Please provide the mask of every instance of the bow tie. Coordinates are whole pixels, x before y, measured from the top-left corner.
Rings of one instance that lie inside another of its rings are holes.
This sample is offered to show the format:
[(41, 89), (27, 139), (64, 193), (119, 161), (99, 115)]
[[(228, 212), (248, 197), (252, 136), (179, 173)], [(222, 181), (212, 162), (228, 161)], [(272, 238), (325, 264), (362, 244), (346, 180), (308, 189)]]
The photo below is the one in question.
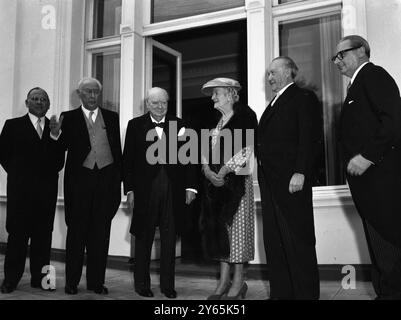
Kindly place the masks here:
[(165, 124), (164, 122), (159, 123), (153, 122), (154, 127), (156, 128), (157, 127), (164, 128)]

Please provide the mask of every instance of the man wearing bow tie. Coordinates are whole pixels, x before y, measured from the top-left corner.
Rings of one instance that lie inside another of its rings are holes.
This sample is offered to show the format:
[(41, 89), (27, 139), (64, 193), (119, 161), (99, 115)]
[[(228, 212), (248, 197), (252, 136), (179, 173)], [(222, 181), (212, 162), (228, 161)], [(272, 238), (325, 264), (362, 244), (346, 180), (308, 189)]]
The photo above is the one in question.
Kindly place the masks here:
[[(185, 204), (190, 204), (194, 199), (196, 194), (195, 183), (195, 172), (192, 165), (182, 165), (177, 157), (178, 152), (181, 142), (177, 141), (177, 133), (182, 134), (185, 129), (182, 120), (167, 113), (168, 103), (168, 94), (164, 89), (155, 87), (149, 90), (146, 99), (146, 105), (149, 112), (129, 121), (126, 135), (123, 155), (124, 183), (124, 190), (127, 195), (127, 202), (133, 213), (130, 231), (135, 237), (135, 265), (134, 269), (135, 291), (140, 295), (146, 297), (152, 297), (149, 268), (151, 255), (151, 251), (155, 233), (155, 227), (159, 227), (161, 244), (160, 261), (160, 283), (161, 291), (167, 298), (175, 298), (177, 294), (174, 287), (175, 269), (175, 258), (176, 236), (182, 229), (183, 214), (185, 213)], [(166, 147), (164, 152), (160, 152), (158, 161), (155, 163), (148, 152), (154, 143), (160, 143)], [(168, 148), (170, 139), (175, 139), (177, 149)], [(176, 152), (175, 156), (169, 152)], [(153, 135), (154, 139), (149, 140)]]
[(332, 60), (342, 74), (350, 79), (348, 92), (341, 111), (339, 130), (339, 137), (342, 148), (344, 165), (347, 170), (347, 179), (355, 205), (362, 219), (372, 264), (372, 281), (378, 299), (401, 299), (401, 165), (401, 149), (400, 145), (401, 131), (401, 105), (399, 88), (393, 78), (381, 67), (377, 66), (370, 62), (370, 46), (364, 38), (356, 35), (351, 35), (342, 39), (337, 46), (337, 52)]
[(7, 247), (4, 266), (4, 272), (5, 278), (1, 287), (1, 293), (10, 293), (16, 288), (22, 276), (24, 271), (29, 239), (30, 239), (30, 257), (31, 287), (46, 290), (55, 289), (42, 286), (42, 278), (46, 275), (42, 273), (42, 268), (50, 264), (50, 255), (53, 226), (57, 199), (58, 181), (58, 174), (64, 163), (64, 152), (51, 144), (49, 133), (49, 120), (45, 116), (50, 106), (50, 102), (47, 94), (43, 89), (36, 87), (29, 91), (25, 103), (29, 113), (23, 117), (7, 120), (0, 136), (0, 163), (7, 173), (7, 212), (6, 227), (8, 234)]
[(272, 61), (267, 72), (268, 81), (276, 95), (264, 112), (260, 120), (257, 133), (258, 178), (261, 196), (265, 250), (268, 267), (271, 299), (319, 299), (319, 279), (315, 247), (315, 239), (312, 196), (312, 175), (318, 152), (321, 133), (321, 123), (318, 100), (315, 94), (308, 90), (299, 88), (294, 82), (298, 69), (293, 60), (288, 57), (278, 57)]

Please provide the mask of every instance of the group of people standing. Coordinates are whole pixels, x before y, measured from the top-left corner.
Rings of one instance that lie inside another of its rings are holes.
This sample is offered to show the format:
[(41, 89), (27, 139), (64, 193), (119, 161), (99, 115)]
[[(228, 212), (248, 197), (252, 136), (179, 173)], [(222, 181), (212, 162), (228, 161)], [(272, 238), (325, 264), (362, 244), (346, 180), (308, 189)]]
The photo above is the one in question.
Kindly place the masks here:
[[(185, 207), (199, 196), (201, 204), (200, 230), (206, 256), (220, 262), (220, 278), (210, 300), (245, 299), (248, 288), (245, 279), (244, 264), (254, 259), (254, 224), (255, 210), (251, 161), (256, 154), (263, 220), (263, 235), (270, 282), (270, 299), (318, 299), (320, 294), (312, 198), (312, 178), (322, 139), (320, 104), (314, 92), (299, 87), (295, 82), (298, 68), (292, 58), (281, 56), (272, 61), (267, 71), (267, 80), (275, 94), (258, 122), (254, 111), (239, 101), (240, 83), (234, 79), (216, 78), (204, 84), (201, 91), (211, 97), (218, 114), (211, 128), (207, 145), (201, 147), (200, 166), (202, 181), (197, 178), (198, 166), (169, 160), (184, 143), (186, 128), (184, 121), (167, 113), (169, 96), (165, 89), (155, 87), (149, 90), (145, 102), (148, 112), (128, 122), (124, 147), (122, 151), (118, 114), (98, 106), (102, 85), (97, 79), (83, 78), (78, 85), (77, 93), (82, 103), (80, 107), (47, 120), (45, 116), (51, 103), (44, 89), (34, 88), (28, 92), (26, 103), (28, 114), (23, 117), (7, 120), (0, 136), (0, 163), (7, 173), (7, 227), (8, 239), (1, 293), (9, 293), (15, 290), (23, 274), (29, 239), (30, 251), (31, 286), (45, 290), (55, 290), (43, 285), (43, 267), (49, 265), (52, 234), (57, 195), (58, 175), (65, 163), (64, 189), (65, 219), (67, 227), (65, 293), (77, 294), (86, 250), (86, 271), (87, 289), (99, 294), (108, 294), (105, 278), (111, 223), (121, 201), (121, 181), (128, 204), (133, 213), (130, 231), (135, 237), (134, 289), (140, 296), (153, 297), (149, 268), (152, 248), (156, 227), (160, 230), (161, 249), (160, 264), (160, 290), (167, 298), (175, 298), (175, 255), (176, 237), (184, 228)], [(357, 209), (362, 219), (372, 264), (372, 280), (378, 299), (401, 299), (401, 254), (400, 211), (401, 174), (398, 163), (401, 159), (401, 106), (399, 90), (394, 80), (384, 69), (369, 62), (370, 48), (366, 40), (358, 36), (347, 36), (339, 42), (333, 61), (341, 73), (351, 79), (340, 117), (339, 134), (347, 180)], [(149, 162), (149, 148), (156, 143), (169, 141), (172, 137), (177, 140), (176, 148), (157, 153), (157, 163)], [(241, 143), (234, 143), (222, 138), (227, 133), (234, 137), (241, 133)], [(254, 139), (246, 139), (249, 132), (254, 132)]]

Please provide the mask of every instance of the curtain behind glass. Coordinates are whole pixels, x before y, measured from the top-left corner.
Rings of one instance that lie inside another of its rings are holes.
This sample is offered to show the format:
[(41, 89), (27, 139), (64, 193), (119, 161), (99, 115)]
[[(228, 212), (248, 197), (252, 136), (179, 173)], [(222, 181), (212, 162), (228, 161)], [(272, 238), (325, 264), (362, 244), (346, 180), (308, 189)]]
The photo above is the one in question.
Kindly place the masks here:
[(318, 172), (314, 186), (335, 185), (339, 185), (344, 183), (337, 141), (336, 130), (336, 125), (340, 111), (342, 98), (342, 79), (340, 74), (331, 62), (330, 59), (341, 36), (341, 20), (340, 13), (332, 16), (316, 18), (294, 22), (285, 22), (280, 24), (279, 34), (280, 44), (280, 55), (288, 56), (292, 58), (299, 67), (299, 73), (296, 79), (297, 84), (301, 87), (309, 89), (315, 92), (321, 103), (322, 107), (323, 128), (324, 142), (318, 166)]
[(122, 5), (121, 4), (122, 0), (95, 0), (94, 5), (93, 39), (107, 37), (109, 36), (118, 35), (121, 22)]
[(101, 82), (103, 87), (101, 99), (101, 105), (106, 109), (114, 111), (119, 112), (120, 100), (120, 53), (99, 53), (93, 55), (93, 76)]

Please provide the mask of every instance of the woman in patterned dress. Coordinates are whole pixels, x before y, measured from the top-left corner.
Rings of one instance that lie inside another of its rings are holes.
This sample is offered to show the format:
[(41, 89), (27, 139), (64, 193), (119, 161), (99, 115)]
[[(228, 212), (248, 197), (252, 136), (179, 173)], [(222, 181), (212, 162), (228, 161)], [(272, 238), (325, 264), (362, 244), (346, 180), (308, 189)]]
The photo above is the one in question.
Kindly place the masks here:
[[(202, 146), (202, 170), (205, 177), (202, 197), (201, 222), (201, 231), (204, 250), (207, 256), (220, 262), (220, 278), (214, 293), (208, 297), (209, 300), (224, 299), (236, 299), (245, 298), (247, 286), (244, 280), (244, 264), (254, 259), (254, 218), (255, 212), (252, 173), (250, 167), (253, 159), (254, 139), (257, 122), (256, 114), (247, 106), (240, 104), (238, 93), (241, 87), (237, 80), (226, 78), (216, 78), (203, 85), (202, 92), (210, 96), (214, 103), (214, 108), (221, 112), (221, 116), (215, 123), (209, 135), (210, 138), (206, 146)], [(230, 276), (231, 266), (233, 266), (234, 272), (232, 283)]]

